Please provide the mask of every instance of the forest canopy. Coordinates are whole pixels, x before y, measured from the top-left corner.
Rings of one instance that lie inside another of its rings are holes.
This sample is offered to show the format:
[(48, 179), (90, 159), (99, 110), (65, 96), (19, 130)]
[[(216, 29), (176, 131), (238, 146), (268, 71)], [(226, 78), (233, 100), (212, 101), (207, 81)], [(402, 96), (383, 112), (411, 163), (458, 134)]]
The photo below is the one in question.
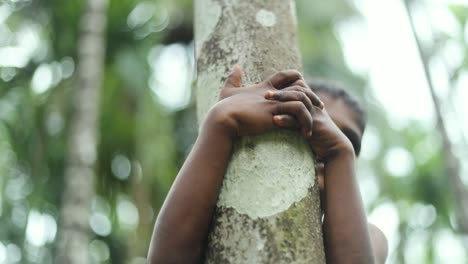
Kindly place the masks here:
[[(361, 101), (369, 113), (369, 123), (364, 136), (359, 161), (358, 179), (369, 220), (381, 228), (389, 240), (389, 263), (466, 263), (468, 259), (468, 205), (460, 202), (468, 196), (468, 124), (465, 120), (468, 115), (468, 21), (468, 3), (454, 0), (375, 1), (371, 0), (341, 1), (297, 0), (298, 36), (306, 78), (329, 79), (340, 83)], [(101, 36), (105, 44), (100, 52), (103, 60), (96, 72), (102, 72), (97, 103), (96, 136), (96, 153), (92, 162), (95, 177), (89, 211), (90, 242), (87, 248), (92, 263), (145, 263), (152, 228), (168, 190), (197, 135), (196, 107), (192, 83), (195, 77), (193, 33), (193, 3), (187, 0), (121, 0), (109, 2), (102, 14), (107, 22)], [(85, 1), (37, 0), (5, 0), (0, 2), (0, 173), (0, 263), (55, 263), (59, 248), (60, 220), (66, 196), (65, 179), (67, 166), (74, 161), (70, 147), (70, 137), (77, 129), (73, 115), (76, 103), (74, 93), (80, 81), (80, 57), (83, 53)], [(454, 161), (461, 166), (457, 170), (450, 169)]]

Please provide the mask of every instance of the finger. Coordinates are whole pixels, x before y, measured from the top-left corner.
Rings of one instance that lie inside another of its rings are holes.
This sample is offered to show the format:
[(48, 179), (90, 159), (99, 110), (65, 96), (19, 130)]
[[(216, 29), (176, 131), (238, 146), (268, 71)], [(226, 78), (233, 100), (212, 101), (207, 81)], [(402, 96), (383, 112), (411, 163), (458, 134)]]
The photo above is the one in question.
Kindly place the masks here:
[(311, 89), (306, 86), (305, 87), (298, 85), (294, 85), (285, 88), (281, 90), (284, 91), (299, 91), (303, 93), (309, 98), (313, 105), (322, 109), (324, 108), (324, 104), (317, 94), (312, 91)]
[(300, 79), (301, 80), (298, 80), (291, 84), (292, 86), (296, 85), (307, 88), (308, 87), (304, 80)]
[(289, 101), (287, 102), (280, 102), (276, 104), (272, 114), (275, 115), (285, 114), (294, 116), (299, 122), (302, 132), (306, 137), (310, 137), (312, 134), (312, 121), (313, 123), (312, 115), (302, 102), (294, 101)]
[(242, 72), (243, 74), (242, 68), (239, 64), (235, 64), (233, 67), (231, 74), (227, 77), (226, 82), (225, 80), (224, 88), (234, 88), (239, 87), (241, 86), (242, 76)]
[(300, 126), (299, 122), (293, 117), (295, 116), (281, 114), (283, 115), (274, 115), (273, 118), (274, 124), (278, 126), (278, 127), (287, 128), (299, 128)]
[(266, 81), (273, 87), (277, 89), (281, 89), (285, 87), (298, 80), (303, 79), (301, 73), (295, 70), (285, 70), (276, 73), (268, 78)]
[(289, 101), (301, 101), (306, 107), (309, 111), (312, 109), (313, 105), (309, 97), (304, 93), (300, 91), (296, 91), (288, 90), (290, 91), (281, 90), (279, 91), (269, 91), (265, 94), (265, 98), (267, 99), (280, 101), (284, 102)]

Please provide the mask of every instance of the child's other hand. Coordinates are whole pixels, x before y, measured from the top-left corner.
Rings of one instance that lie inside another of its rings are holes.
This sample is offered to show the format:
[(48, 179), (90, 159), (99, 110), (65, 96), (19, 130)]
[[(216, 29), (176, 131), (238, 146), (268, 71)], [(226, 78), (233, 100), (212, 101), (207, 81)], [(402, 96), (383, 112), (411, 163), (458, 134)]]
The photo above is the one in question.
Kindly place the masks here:
[(311, 110), (315, 104), (319, 106), (323, 104), (318, 97), (310, 91), (296, 85), (295, 98), (284, 102), (277, 100), (267, 100), (267, 97), (273, 92), (288, 86), (298, 81), (303, 80), (302, 76), (299, 72), (292, 70), (278, 72), (261, 83), (249, 86), (241, 87), (242, 70), (239, 65), (235, 65), (231, 74), (227, 79), (220, 93), (220, 100), (210, 111), (208, 120), (214, 121), (215, 124), (220, 124), (231, 137), (238, 137), (256, 135), (270, 131), (277, 126), (273, 121), (273, 116), (278, 115), (287, 115), (293, 117), (300, 126), (304, 135), (307, 136), (311, 135), (312, 129), (312, 121)]
[[(312, 120), (312, 135), (307, 136), (311, 147), (318, 161), (326, 162), (337, 155), (343, 153), (354, 153), (353, 146), (349, 140), (335, 124), (326, 111), (326, 106), (323, 108), (315, 106), (310, 109)], [(273, 116), (274, 123), (278, 126), (285, 128), (298, 128), (302, 129), (302, 125), (294, 116), (285, 114)], [(289, 87), (277, 92), (272, 93), (267, 98), (271, 100), (286, 102), (296, 100), (297, 95), (293, 87)]]

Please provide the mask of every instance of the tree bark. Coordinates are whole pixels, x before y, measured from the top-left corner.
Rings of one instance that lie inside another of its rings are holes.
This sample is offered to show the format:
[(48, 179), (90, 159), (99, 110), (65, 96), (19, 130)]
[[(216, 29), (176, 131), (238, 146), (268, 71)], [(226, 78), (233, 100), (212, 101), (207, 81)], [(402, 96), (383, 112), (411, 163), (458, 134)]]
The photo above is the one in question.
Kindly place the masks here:
[(58, 263), (77, 264), (84, 264), (89, 263), (89, 255), (88, 251), (90, 236), (89, 222), (91, 201), (94, 196), (95, 168), (97, 156), (98, 126), (99, 90), (102, 82), (105, 51), (105, 44), (106, 16), (108, 0), (88, 0), (80, 23), (81, 32), (78, 42), (77, 84), (73, 100), (70, 132), (68, 142), (68, 153), (64, 179), (63, 202), (61, 212), (58, 247)]
[(462, 176), (461, 163), (459, 159), (455, 154), (453, 144), (449, 137), (448, 130), (444, 122), (444, 114), (442, 110), (441, 104), (437, 95), (435, 89), (429, 69), (429, 59), (424, 52), (420, 41), (416, 32), (413, 19), (410, 8), (410, 0), (404, 0), (405, 8), (409, 19), (410, 25), (417, 47), (418, 52), (421, 59), (425, 76), (434, 106), (437, 123), (437, 128), (441, 136), (442, 144), (442, 150), (445, 168), (448, 180), (453, 193), (456, 211), (460, 228), (463, 233), (468, 234), (468, 191), (462, 180)]
[[(314, 164), (311, 151), (306, 141), (294, 132), (278, 131), (263, 136), (245, 138), (236, 144), (221, 190), (206, 253), (206, 263), (325, 263), (320, 214), (319, 195), (314, 172)], [(295, 5), (294, 0), (282, 1), (242, 0), (196, 0), (195, 5), (195, 41), (197, 69), (197, 108), (198, 119), (201, 124), (210, 107), (218, 100), (219, 91), (233, 64), (240, 63), (244, 69), (243, 83), (248, 84), (259, 82), (276, 71), (287, 69), (301, 69), (301, 62), (297, 43)]]

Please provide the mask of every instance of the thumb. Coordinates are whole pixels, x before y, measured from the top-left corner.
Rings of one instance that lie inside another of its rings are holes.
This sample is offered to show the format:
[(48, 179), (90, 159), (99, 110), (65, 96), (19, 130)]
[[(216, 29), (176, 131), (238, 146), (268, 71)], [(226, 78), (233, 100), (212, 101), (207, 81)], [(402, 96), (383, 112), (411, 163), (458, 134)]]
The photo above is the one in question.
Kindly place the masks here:
[(242, 76), (243, 73), (242, 68), (239, 64), (235, 64), (233, 67), (231, 74), (227, 77), (226, 82), (225, 80), (224, 88), (234, 88), (239, 87), (241, 86)]

